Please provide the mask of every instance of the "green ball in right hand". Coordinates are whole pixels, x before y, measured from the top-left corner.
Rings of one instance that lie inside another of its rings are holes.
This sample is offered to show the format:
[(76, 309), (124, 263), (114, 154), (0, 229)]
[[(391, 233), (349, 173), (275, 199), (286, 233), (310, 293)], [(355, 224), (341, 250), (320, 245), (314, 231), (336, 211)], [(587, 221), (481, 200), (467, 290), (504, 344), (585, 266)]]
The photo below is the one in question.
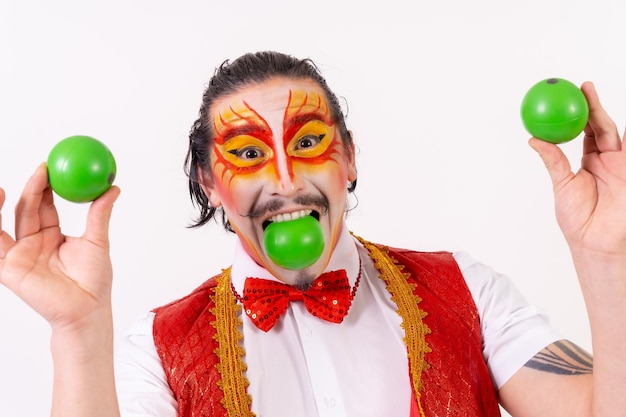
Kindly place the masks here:
[(589, 111), (587, 100), (579, 87), (569, 81), (559, 78), (550, 78), (542, 81), (530, 88), (522, 100), (521, 109), (521, 119), (527, 131), (535, 137), (556, 144), (569, 141), (577, 137), (585, 127), (588, 121)]

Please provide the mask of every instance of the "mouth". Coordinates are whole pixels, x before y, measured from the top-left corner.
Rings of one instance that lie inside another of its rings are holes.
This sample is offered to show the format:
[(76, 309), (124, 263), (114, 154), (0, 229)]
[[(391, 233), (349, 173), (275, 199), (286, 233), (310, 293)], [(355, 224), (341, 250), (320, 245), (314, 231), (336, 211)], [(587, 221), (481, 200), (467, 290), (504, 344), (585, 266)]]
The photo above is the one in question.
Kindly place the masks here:
[(306, 216), (310, 216), (314, 218), (319, 221), (320, 217), (320, 213), (315, 210), (308, 209), (304, 210), (300, 210), (288, 213), (283, 213), (275, 215), (269, 218), (263, 222), (262, 227), (264, 231), (271, 223), (278, 222), (284, 222), (298, 219)]

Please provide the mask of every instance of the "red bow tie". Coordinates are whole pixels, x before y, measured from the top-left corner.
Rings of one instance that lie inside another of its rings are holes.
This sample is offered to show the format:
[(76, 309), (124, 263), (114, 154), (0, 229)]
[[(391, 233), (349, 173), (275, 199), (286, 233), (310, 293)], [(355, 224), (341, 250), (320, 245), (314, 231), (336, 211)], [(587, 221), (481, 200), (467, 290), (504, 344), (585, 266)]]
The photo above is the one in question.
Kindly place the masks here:
[(279, 282), (256, 278), (247, 278), (244, 285), (243, 296), (237, 297), (242, 303), (246, 313), (257, 327), (266, 332), (272, 328), (287, 309), (290, 301), (303, 301), (306, 309), (314, 316), (335, 323), (341, 323), (347, 314), (359, 283), (360, 273), (352, 291), (345, 270), (338, 270), (325, 273), (315, 279), (310, 288), (304, 291), (299, 290), (294, 287)]

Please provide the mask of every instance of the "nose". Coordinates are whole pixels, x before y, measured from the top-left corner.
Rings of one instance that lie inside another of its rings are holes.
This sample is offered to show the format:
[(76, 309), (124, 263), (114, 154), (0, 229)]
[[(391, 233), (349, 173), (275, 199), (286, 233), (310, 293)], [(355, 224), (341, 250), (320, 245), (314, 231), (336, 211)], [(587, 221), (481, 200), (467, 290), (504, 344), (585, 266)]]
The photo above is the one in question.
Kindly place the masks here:
[(302, 181), (299, 175), (294, 172), (293, 165), (287, 161), (282, 161), (283, 163), (278, 162), (275, 166), (275, 177), (272, 183), (272, 194), (289, 197), (298, 193), (302, 187)]
[(300, 182), (297, 176), (294, 175), (293, 172), (282, 172), (278, 171), (276, 181), (275, 183), (273, 193), (277, 195), (289, 196), (297, 193), (300, 187), (299, 186)]

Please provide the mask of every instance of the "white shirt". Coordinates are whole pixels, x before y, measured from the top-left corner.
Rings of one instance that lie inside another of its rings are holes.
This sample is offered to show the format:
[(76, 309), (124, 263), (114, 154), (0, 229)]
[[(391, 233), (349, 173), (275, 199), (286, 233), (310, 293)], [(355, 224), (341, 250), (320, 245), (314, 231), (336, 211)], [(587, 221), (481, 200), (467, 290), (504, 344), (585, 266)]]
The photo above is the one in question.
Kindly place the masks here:
[[(326, 270), (346, 268), (352, 286), (358, 274), (360, 257), (364, 263), (361, 281), (349, 313), (340, 325), (324, 321), (310, 315), (301, 303), (291, 303), (288, 311), (270, 332), (266, 333), (256, 328), (248, 318), (243, 318), (243, 343), (253, 411), (259, 416), (283, 417), (409, 416), (411, 390), (403, 332), (397, 309), (364, 248), (345, 230), (342, 234)], [(454, 253), (455, 257), (479, 310), (484, 346), (484, 356), (497, 388), (501, 386), (538, 351), (560, 338), (549, 326), (544, 316), (526, 302), (508, 278), (477, 262), (464, 253)], [(116, 375), (118, 394), (123, 417), (176, 417), (176, 402), (168, 385), (152, 337), (152, 312), (138, 319), (119, 344), (116, 356)], [(238, 246), (236, 250), (231, 276), (236, 291), (241, 294), (246, 276), (274, 279)], [(372, 389), (372, 381), (376, 381), (377, 390)]]

